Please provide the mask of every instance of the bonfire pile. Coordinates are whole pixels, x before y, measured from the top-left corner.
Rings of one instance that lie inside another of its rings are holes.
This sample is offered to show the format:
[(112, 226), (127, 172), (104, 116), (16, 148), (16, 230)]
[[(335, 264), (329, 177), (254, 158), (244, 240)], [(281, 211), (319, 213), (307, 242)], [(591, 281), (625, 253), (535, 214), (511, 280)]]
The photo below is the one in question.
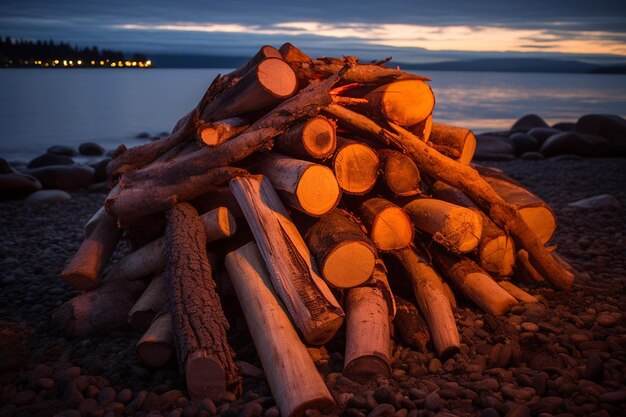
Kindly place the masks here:
[[(406, 343), (423, 350), (431, 339), (439, 356), (446, 357), (459, 351), (460, 340), (453, 314), (454, 289), (485, 311), (499, 316), (517, 303), (537, 300), (508, 280), (513, 276), (532, 281), (545, 281), (559, 289), (570, 289), (574, 271), (546, 245), (557, 227), (554, 215), (545, 203), (498, 170), (470, 165), (476, 142), (470, 130), (433, 122), (434, 95), (425, 77), (386, 67), (384, 62), (363, 64), (353, 57), (312, 59), (289, 43), (278, 50), (265, 45), (245, 66), (214, 80), (196, 108), (180, 120), (169, 137), (130, 149), (120, 148), (107, 167), (112, 188), (103, 206), (86, 225), (84, 242), (61, 276), (84, 293), (66, 302), (56, 314), (55, 320), (74, 336), (104, 331), (127, 322), (144, 333), (137, 346), (139, 356), (151, 367), (163, 366), (176, 354), (192, 399), (218, 398), (227, 390), (239, 394), (241, 381), (226, 334), (229, 328), (222, 306), (224, 293), (234, 289), (281, 413), (287, 417), (307, 407), (332, 405), (333, 400), (304, 345), (327, 344), (346, 320), (345, 376), (358, 381), (389, 375), (390, 320)], [(122, 234), (132, 241), (134, 251), (103, 271)], [(414, 291), (403, 292), (402, 282)]]

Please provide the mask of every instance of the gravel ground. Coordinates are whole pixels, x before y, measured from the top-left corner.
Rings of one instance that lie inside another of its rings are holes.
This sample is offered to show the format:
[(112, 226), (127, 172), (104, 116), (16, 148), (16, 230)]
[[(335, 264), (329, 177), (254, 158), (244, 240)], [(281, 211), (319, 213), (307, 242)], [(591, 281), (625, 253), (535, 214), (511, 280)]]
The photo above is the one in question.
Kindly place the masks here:
[[(339, 406), (332, 414), (348, 417), (487, 416), (621, 416), (626, 403), (625, 379), (626, 347), (624, 286), (626, 273), (626, 159), (589, 159), (584, 160), (492, 162), (544, 198), (556, 212), (560, 226), (553, 243), (581, 274), (570, 293), (556, 292), (546, 287), (530, 289), (543, 303), (516, 306), (505, 316), (493, 317), (462, 301), (455, 313), (462, 338), (461, 353), (443, 363), (431, 352), (418, 352), (393, 342), (393, 378), (359, 385), (342, 376), (343, 344), (339, 339), (312, 353)], [(240, 400), (226, 396), (219, 402), (190, 403), (175, 364), (158, 371), (143, 368), (133, 348), (140, 335), (126, 328), (100, 337), (69, 339), (53, 327), (49, 318), (59, 305), (78, 293), (60, 280), (58, 273), (82, 241), (82, 226), (103, 202), (103, 194), (78, 193), (67, 203), (33, 206), (26, 206), (18, 202), (0, 202), (0, 399), (0, 416), (88, 416), (141, 415), (253, 417), (278, 417), (279, 413), (252, 347), (240, 318), (233, 318), (233, 345), (243, 365), (245, 394)], [(605, 192), (614, 196), (622, 203), (619, 209), (585, 210), (565, 208), (566, 203)], [(115, 259), (129, 249), (123, 244), (114, 255)], [(307, 417), (320, 416), (318, 411), (307, 410)]]

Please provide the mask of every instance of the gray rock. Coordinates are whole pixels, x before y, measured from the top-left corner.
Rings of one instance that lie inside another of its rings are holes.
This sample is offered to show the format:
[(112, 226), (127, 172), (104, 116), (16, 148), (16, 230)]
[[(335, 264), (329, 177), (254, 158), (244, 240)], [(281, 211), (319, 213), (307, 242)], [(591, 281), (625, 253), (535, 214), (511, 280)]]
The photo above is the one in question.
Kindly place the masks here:
[(92, 167), (77, 165), (53, 165), (34, 169), (26, 171), (26, 173), (35, 177), (40, 181), (44, 189), (60, 189), (66, 191), (73, 191), (87, 187), (93, 183), (94, 179), (94, 171)]
[(537, 139), (532, 136), (528, 134), (522, 133), (513, 133), (509, 138), (509, 143), (513, 146), (516, 157), (528, 152), (538, 151), (540, 144)]
[(54, 145), (47, 149), (47, 152), (53, 154), (66, 156), (70, 157), (78, 155), (78, 152), (74, 149), (70, 147), (62, 145)]
[(621, 117), (616, 115), (598, 114), (590, 114), (581, 117), (576, 124), (576, 130), (579, 132), (601, 136), (609, 140), (612, 149), (619, 155), (626, 155), (626, 120)]
[(547, 123), (539, 116), (534, 114), (529, 114), (522, 117), (515, 122), (512, 127), (513, 129), (518, 128), (531, 129), (537, 127), (549, 127)]
[(527, 132), (529, 136), (535, 138), (539, 145), (543, 144), (549, 137), (562, 132), (562, 130), (546, 127), (537, 127), (531, 129)]
[(67, 156), (50, 153), (46, 153), (39, 156), (30, 161), (27, 166), (28, 169), (38, 168), (46, 166), (59, 165), (73, 165), (74, 163), (73, 159)]
[(55, 203), (64, 202), (70, 200), (71, 196), (67, 192), (60, 190), (46, 189), (48, 190), (43, 190), (37, 191), (29, 195), (24, 201), (25, 204), (33, 205), (40, 204)]
[(31, 175), (16, 173), (9, 173), (5, 174), (0, 174), (0, 200), (12, 198), (20, 198), (42, 189), (42, 184), (38, 179)]
[(80, 154), (82, 155), (89, 156), (97, 156), (102, 155), (105, 153), (105, 149), (103, 147), (96, 143), (90, 142), (80, 144), (78, 149)]
[(590, 355), (586, 363), (585, 370), (583, 374), (583, 378), (592, 381), (597, 382), (601, 382), (603, 378), (605, 369), (604, 368), (604, 363), (600, 355), (595, 353)]
[(436, 391), (432, 391), (434, 392), (429, 393), (424, 400), (424, 408), (431, 410), (435, 410), (440, 407), (439, 406), (440, 396)]
[(601, 209), (618, 208), (622, 207), (618, 199), (611, 195), (607, 194), (603, 194), (579, 200), (568, 204), (567, 203), (567, 207), (571, 207), (585, 209), (590, 209), (597, 210)]
[(547, 157), (565, 154), (571, 154), (586, 157), (592, 157), (609, 156), (610, 149), (608, 140), (599, 136), (584, 134), (576, 132), (562, 132), (548, 138), (541, 146), (540, 151)]
[(551, 127), (562, 131), (574, 131), (576, 128), (576, 123), (572, 122), (558, 122)]
[(542, 160), (544, 159), (544, 155), (542, 153), (538, 152), (526, 152), (520, 156), (520, 159), (525, 160)]

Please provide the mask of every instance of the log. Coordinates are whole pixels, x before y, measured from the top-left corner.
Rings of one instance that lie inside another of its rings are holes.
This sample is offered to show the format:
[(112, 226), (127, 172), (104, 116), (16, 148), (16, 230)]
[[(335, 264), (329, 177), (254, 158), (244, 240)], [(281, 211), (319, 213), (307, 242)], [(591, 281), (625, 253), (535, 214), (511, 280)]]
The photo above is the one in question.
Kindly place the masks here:
[(337, 142), (336, 135), (336, 127), (334, 123), (325, 117), (318, 115), (293, 126), (286, 130), (283, 134), (276, 138), (274, 145), (274, 150), (293, 157), (301, 159), (324, 159), (332, 156), (335, 151)]
[(281, 53), (275, 48), (269, 45), (263, 45), (259, 50), (253, 57), (242, 66), (227, 74), (228, 77), (235, 78), (241, 78), (253, 69), (257, 67), (263, 61), (268, 58), (275, 58), (282, 59)]
[(433, 119), (431, 113), (427, 118), (413, 126), (409, 126), (407, 129), (409, 131), (421, 140), (427, 144), (430, 140), (431, 135), (433, 127)]
[(520, 302), (523, 303), (537, 303), (538, 299), (515, 285), (509, 281), (499, 281), (498, 284)]
[(161, 273), (158, 273), (152, 280), (129, 312), (128, 319), (129, 323), (133, 328), (144, 331), (148, 329), (158, 313), (167, 302), (166, 282)]
[(442, 154), (464, 165), (469, 165), (474, 155), (476, 147), (476, 140), (471, 130), (446, 124), (433, 122), (432, 127), (432, 131), (430, 135), (430, 142), (433, 147)]
[(460, 190), (450, 186), (440, 181), (435, 181), (430, 187), (434, 197), (472, 210), (480, 216), (482, 220), (483, 232), (477, 249), (476, 258), (480, 266), (488, 272), (500, 276), (508, 276), (512, 274), (515, 266), (515, 246), (513, 240), (501, 229)]
[(219, 400), (227, 390), (236, 394), (241, 391), (241, 382), (233, 359), (234, 353), (228, 343), (226, 333), (229, 327), (216, 292), (211, 270), (206, 253), (206, 236), (203, 223), (194, 208), (186, 203), (179, 203), (169, 212), (165, 239), (166, 243), (167, 263), (164, 275), (168, 291), (168, 309), (171, 315), (180, 368), (184, 374), (191, 399), (196, 403), (205, 398)]
[(403, 298), (396, 295), (395, 297), (397, 308), (394, 324), (398, 330), (403, 341), (410, 346), (422, 351), (426, 351), (426, 347), (431, 339), (431, 335), (427, 325), (416, 306), (411, 302)]
[(408, 215), (404, 210), (387, 200), (382, 198), (370, 198), (362, 203), (359, 210), (361, 219), (369, 232), (369, 237), (379, 251), (386, 252), (402, 249), (410, 245), (413, 240), (414, 234), (413, 225)]
[(200, 212), (207, 212), (215, 209), (219, 207), (225, 207), (235, 219), (235, 224), (238, 221), (243, 219), (243, 214), (228, 185), (222, 186), (211, 186), (206, 188), (205, 193), (190, 201), (191, 204)]
[(311, 216), (318, 217), (330, 211), (338, 204), (341, 192), (332, 170), (325, 166), (275, 153), (269, 153), (260, 157), (255, 169), (267, 177), (285, 202), (298, 210)]
[(501, 315), (509, 311), (511, 307), (517, 303), (515, 299), (507, 292), (502, 289), (482, 268), (469, 258), (463, 256), (459, 256), (433, 245), (430, 249), (433, 255), (433, 261), (436, 267), (466, 296), (482, 309), (485, 311), (495, 315)]
[(395, 196), (406, 197), (413, 196), (421, 193), (420, 186), (421, 179), (419, 170), (413, 160), (409, 157), (401, 152), (389, 149), (377, 149), (376, 151), (381, 163), (382, 175), (381, 177), (384, 181), (387, 187)]
[(289, 417), (301, 416), (308, 407), (325, 411), (335, 405), (334, 401), (315, 366), (306, 348), (301, 341), (275, 291), (273, 281), (264, 264), (264, 260), (255, 243), (251, 242), (227, 255), (225, 262), (260, 360), (263, 367), (272, 392), (282, 416)]
[(343, 311), (323, 279), (318, 275), (317, 267), (302, 238), (268, 179), (261, 176), (247, 176), (233, 179), (230, 183), (231, 190), (241, 207), (265, 262), (275, 289), (283, 302), (296, 327), (307, 343), (322, 345), (333, 337), (343, 322)]
[(540, 275), (530, 262), (528, 252), (522, 249), (517, 252), (516, 259), (517, 260), (516, 265), (515, 275), (521, 279), (531, 283), (536, 283), (545, 282), (544, 278)]
[(469, 209), (437, 199), (429, 198), (419, 198), (403, 206), (404, 210), (408, 213), (413, 223), (417, 229), (432, 235), (433, 240), (456, 253), (464, 253), (472, 251), (476, 248), (480, 240), (482, 232), (482, 221), (479, 215)]
[(419, 80), (403, 80), (380, 86), (366, 96), (371, 110), (385, 119), (402, 126), (408, 127), (413, 126), (423, 121), (431, 115), (435, 104), (435, 99), (431, 88), (426, 82)]
[[(166, 262), (165, 252), (163, 251), (164, 236), (149, 243), (121, 259), (108, 270), (107, 277), (111, 279), (118, 279), (135, 280), (140, 279), (165, 268)], [(236, 231), (236, 223), (234, 218), (225, 207), (219, 207), (200, 216), (205, 228), (206, 240), (209, 243), (232, 236)]]
[(428, 324), (437, 353), (443, 358), (447, 358), (460, 351), (460, 339), (450, 303), (445, 294), (441, 279), (424, 257), (416, 253), (414, 249), (408, 248), (393, 253), (402, 264), (411, 279), (415, 296)]
[(374, 245), (347, 213), (336, 208), (331, 212), (321, 217), (308, 231), (305, 237), (307, 245), (315, 257), (320, 268), (321, 274), (328, 283), (339, 288), (348, 288), (357, 286), (368, 280), (373, 273), (376, 259), (376, 250)]
[(288, 64), (281, 59), (273, 57), (264, 59), (251, 69), (231, 87), (226, 89), (206, 106), (201, 113), (202, 120), (209, 121), (215, 121), (229, 118), (275, 106), (283, 100), (290, 97), (296, 92), (297, 82), (295, 74)]
[(99, 284), (100, 274), (113, 253), (121, 236), (121, 230), (117, 226), (114, 218), (108, 213), (101, 208), (92, 219), (90, 219), (85, 228), (85, 238), (75, 255), (71, 259), (61, 273), (63, 280), (79, 290), (90, 290), (96, 288)]
[(199, 142), (207, 146), (216, 146), (236, 136), (249, 127), (249, 125), (245, 119), (238, 117), (235, 117), (213, 122), (205, 123), (199, 126), (196, 131), (196, 137)]
[(337, 149), (332, 161), (331, 165), (340, 188), (347, 194), (358, 195), (363, 195), (372, 189), (375, 184), (377, 179), (380, 162), (375, 151), (364, 143), (339, 137), (337, 139)]
[(144, 363), (153, 368), (161, 368), (169, 362), (175, 353), (171, 314), (166, 310), (164, 310), (156, 316), (145, 333), (139, 340), (136, 346), (138, 356)]

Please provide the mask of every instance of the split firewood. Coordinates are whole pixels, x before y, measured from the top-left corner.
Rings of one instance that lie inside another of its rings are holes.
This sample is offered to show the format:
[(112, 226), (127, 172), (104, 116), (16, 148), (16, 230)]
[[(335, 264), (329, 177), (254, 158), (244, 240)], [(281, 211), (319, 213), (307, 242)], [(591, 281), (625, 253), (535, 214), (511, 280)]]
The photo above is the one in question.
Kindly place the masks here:
[(395, 297), (397, 308), (396, 315), (394, 319), (394, 323), (399, 332), (400, 336), (405, 343), (421, 351), (425, 351), (427, 346), (431, 339), (431, 335), (427, 325), (416, 306), (411, 302), (397, 295)]
[(335, 176), (340, 187), (346, 194), (361, 195), (365, 194), (373, 188), (377, 179), (380, 162), (376, 152), (371, 148), (365, 144), (358, 141), (337, 137), (337, 149), (332, 161), (332, 166)]
[(433, 261), (439, 270), (459, 289), (470, 299), (485, 311), (497, 315), (501, 315), (507, 312), (513, 305), (517, 304), (516, 300), (506, 291), (501, 288), (482, 268), (469, 258), (463, 256), (459, 256), (433, 245), (430, 249), (433, 255)]
[(236, 136), (248, 128), (250, 126), (245, 119), (238, 117), (234, 117), (226, 119), (202, 124), (197, 128), (196, 137), (199, 142), (207, 146), (216, 146)]
[(377, 136), (384, 143), (393, 145), (406, 151), (415, 161), (422, 171), (426, 173), (436, 180), (440, 180), (460, 189), (464, 192), (484, 210), (489, 214), (496, 224), (506, 230), (512, 235), (519, 247), (526, 249), (529, 253), (532, 263), (546, 280), (559, 289), (568, 290), (572, 287), (574, 275), (565, 269), (546, 249), (536, 234), (528, 225), (522, 217), (516, 207), (503, 200), (475, 170), (450, 159), (441, 154), (421, 141), (408, 131), (397, 125), (392, 126), (395, 131), (385, 129), (366, 117), (337, 105), (331, 104), (324, 110), (345, 124)]
[(175, 354), (173, 328), (171, 315), (167, 309), (164, 309), (156, 316), (145, 333), (138, 342), (136, 347), (139, 358), (147, 365), (154, 368), (160, 368), (167, 364)]
[(476, 147), (476, 140), (471, 130), (441, 123), (432, 123), (432, 130), (430, 134), (430, 142), (433, 147), (442, 154), (464, 165), (469, 165), (474, 155)]
[(381, 163), (382, 175), (381, 177), (384, 181), (387, 187), (395, 196), (406, 197), (413, 196), (421, 193), (420, 186), (421, 179), (419, 170), (413, 160), (406, 155), (398, 151), (389, 149), (377, 149), (376, 151)]
[(317, 217), (329, 212), (338, 204), (341, 195), (341, 191), (332, 170), (325, 166), (275, 153), (269, 153), (262, 156), (254, 168), (267, 177), (286, 203), (295, 208), (309, 215)]
[(128, 319), (129, 323), (133, 328), (144, 331), (148, 329), (156, 316), (166, 303), (167, 299), (166, 282), (161, 273), (157, 273), (137, 301), (133, 306), (129, 312)]
[(201, 119), (207, 122), (221, 120), (274, 106), (296, 93), (297, 81), (295, 74), (291, 67), (280, 58), (273, 57), (264, 59), (242, 76), (236, 83), (209, 102), (201, 114)]
[(520, 288), (514, 284), (509, 281), (499, 281), (498, 284), (520, 302), (525, 303), (537, 303), (538, 299)]
[(512, 274), (516, 262), (515, 253), (515, 246), (513, 240), (500, 228), (481, 210), (476, 205), (467, 195), (457, 188), (452, 187), (440, 181), (436, 181), (429, 185), (434, 197), (456, 205), (468, 208), (480, 215), (482, 222), (482, 235), (477, 249), (476, 258), (480, 266), (488, 272), (500, 276), (508, 276)]
[(251, 242), (227, 255), (225, 262), (259, 357), (276, 402), (282, 415), (288, 417), (295, 417), (303, 414), (306, 408), (313, 408), (325, 411), (335, 405), (334, 401), (303, 343), (294, 328), (287, 312), (274, 291), (275, 285), (264, 264), (264, 260), (255, 243)]
[(456, 253), (466, 253), (474, 250), (480, 241), (482, 233), (482, 218), (472, 210), (433, 198), (419, 198), (404, 206), (404, 210), (408, 213), (413, 223), (417, 229), (431, 235), (434, 241)]
[(61, 277), (68, 283), (77, 289), (82, 290), (90, 290), (96, 288), (99, 284), (100, 274), (113, 253), (121, 236), (122, 231), (117, 226), (114, 218), (104, 210), (100, 209), (96, 214), (87, 224), (85, 228), (85, 238), (78, 250), (61, 273)]
[(427, 321), (437, 353), (444, 358), (449, 357), (460, 351), (460, 338), (450, 303), (445, 294), (441, 279), (434, 269), (423, 256), (417, 254), (415, 249), (408, 248), (393, 253), (402, 264), (411, 280), (417, 302)]
[(168, 309), (172, 317), (173, 328), (180, 367), (184, 374), (191, 399), (196, 402), (206, 398), (214, 400), (220, 399), (227, 390), (238, 394), (241, 390), (241, 382), (233, 359), (234, 353), (228, 343), (226, 332), (229, 327), (216, 292), (211, 270), (206, 253), (206, 236), (203, 223), (193, 207), (185, 203), (179, 203), (169, 213), (165, 239), (166, 243), (167, 263), (164, 275), (168, 290)]
[(385, 119), (401, 126), (409, 127), (417, 124), (423, 121), (432, 114), (435, 103), (434, 95), (431, 88), (426, 82), (419, 80), (407, 80), (403, 81), (398, 81), (378, 87), (366, 96), (371, 110)]
[(328, 119), (322, 116), (315, 116), (289, 128), (283, 134), (276, 138), (274, 145), (274, 150), (293, 157), (301, 159), (324, 159), (332, 156), (335, 151), (337, 142), (336, 138), (335, 125)]
[(374, 245), (363, 232), (357, 223), (344, 211), (337, 209), (321, 217), (308, 231), (305, 237), (308, 246), (317, 261), (321, 274), (328, 283), (339, 288), (348, 288), (357, 286), (368, 280), (373, 273), (376, 259), (376, 250)]
[(227, 74), (227, 77), (234, 78), (241, 78), (253, 69), (257, 67), (261, 62), (268, 58), (275, 58), (282, 59), (281, 53), (275, 48), (269, 45), (263, 45), (259, 50), (253, 57), (242, 66)]
[[(141, 279), (164, 268), (166, 264), (166, 258), (163, 246), (166, 238), (162, 237), (149, 243), (121, 259), (108, 270), (107, 277), (110, 279), (119, 279), (134, 280)], [(229, 210), (224, 207), (219, 207), (204, 214), (200, 217), (205, 229), (206, 239), (208, 243), (229, 237), (236, 233), (236, 222)]]
[(318, 274), (314, 260), (297, 229), (290, 218), (285, 207), (272, 187), (270, 181), (262, 176), (249, 176), (232, 179), (230, 183), (231, 190), (241, 207), (268, 269), (273, 285), (302, 336), (307, 343), (322, 345), (330, 340), (342, 324), (344, 313), (323, 279)]
[(360, 207), (360, 217), (365, 225), (369, 233), (369, 237), (380, 251), (387, 252), (401, 249), (410, 245), (413, 239), (414, 235), (413, 225), (408, 215), (404, 210), (387, 200), (382, 198), (370, 198), (362, 203)]

